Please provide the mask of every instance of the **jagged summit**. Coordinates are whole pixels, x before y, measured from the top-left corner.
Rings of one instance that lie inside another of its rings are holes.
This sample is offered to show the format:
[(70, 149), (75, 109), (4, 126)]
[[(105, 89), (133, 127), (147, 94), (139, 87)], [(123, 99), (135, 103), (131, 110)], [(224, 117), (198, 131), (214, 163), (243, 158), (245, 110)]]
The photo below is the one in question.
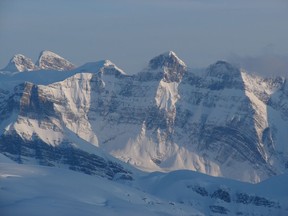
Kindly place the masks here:
[(18, 55), (13, 56), (5, 68), (4, 68), (0, 71), (15, 72), (34, 71), (39, 69), (65, 71), (70, 70), (75, 68), (75, 66), (70, 62), (57, 54), (46, 50), (41, 52), (37, 61), (35, 65), (32, 60), (29, 58), (21, 54), (16, 54)]
[(99, 72), (108, 75), (126, 75), (126, 74), (123, 70), (118, 67), (112, 62), (109, 60), (100, 60), (102, 61), (93, 62), (89, 62), (84, 64), (76, 69), (74, 70), (81, 72), (90, 72), (97, 73)]
[(177, 65), (181, 65), (182, 67), (186, 67), (186, 65), (173, 51), (170, 51), (163, 53), (155, 57), (149, 61), (149, 67), (152, 69), (156, 69), (164, 67), (172, 68), (176, 66)]
[(2, 71), (15, 72), (31, 71), (35, 69), (36, 69), (36, 67), (32, 60), (29, 58), (21, 54), (17, 54), (12, 57), (6, 67), (2, 69)]
[(239, 77), (241, 76), (241, 72), (240, 72), (239, 68), (236, 67), (229, 63), (225, 61), (221, 60), (222, 61), (217, 61), (217, 62), (209, 66), (207, 70), (207, 75), (209, 76), (216, 77), (222, 79), (232, 78), (235, 77)]
[(139, 79), (143, 81), (155, 80), (159, 80), (163, 79), (163, 81), (168, 83), (173, 82), (180, 82), (183, 76), (187, 69), (186, 64), (172, 51), (168, 51), (157, 56), (150, 60), (148, 66), (143, 71), (139, 73)]
[(37, 61), (36, 64), (40, 69), (49, 70), (57, 70), (61, 71), (70, 70), (75, 68), (75, 65), (70, 62), (62, 57), (55, 53), (50, 51), (45, 50), (41, 52)]

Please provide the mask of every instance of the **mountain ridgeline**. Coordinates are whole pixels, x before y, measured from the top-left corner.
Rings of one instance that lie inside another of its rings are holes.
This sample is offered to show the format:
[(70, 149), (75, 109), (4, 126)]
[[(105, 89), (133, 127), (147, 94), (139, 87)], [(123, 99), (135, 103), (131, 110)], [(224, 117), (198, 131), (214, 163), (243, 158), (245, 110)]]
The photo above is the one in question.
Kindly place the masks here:
[(210, 175), (219, 176), (250, 182), (259, 182), (271, 176), (284, 173), (288, 166), (288, 130), (288, 86), (285, 78), (264, 78), (251, 74), (224, 61), (219, 61), (202, 70), (192, 70), (172, 51), (160, 55), (150, 60), (146, 68), (134, 75), (128, 75), (109, 60), (87, 63), (78, 67), (56, 54), (49, 51), (43, 51), (35, 65), (30, 59), (22, 55), (15, 55), (0, 74), (2, 86), (0, 90), (0, 125), (1, 129), (0, 150), (3, 154), (21, 163), (28, 163), (32, 161), (49, 166), (68, 166), (73, 169), (92, 174), (100, 174), (113, 178), (120, 173), (125, 178), (131, 178), (131, 172), (125, 168), (125, 162), (146, 171), (167, 171), (183, 169), (193, 170)]

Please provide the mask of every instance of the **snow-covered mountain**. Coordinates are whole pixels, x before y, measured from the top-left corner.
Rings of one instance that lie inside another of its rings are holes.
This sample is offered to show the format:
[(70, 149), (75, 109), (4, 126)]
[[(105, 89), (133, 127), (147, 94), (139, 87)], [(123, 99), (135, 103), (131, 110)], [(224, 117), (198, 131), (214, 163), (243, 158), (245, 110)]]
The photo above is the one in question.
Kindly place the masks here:
[(74, 69), (76, 67), (72, 63), (60, 56), (50, 51), (49, 51), (46, 50), (41, 52), (37, 61), (36, 64), (40, 69), (49, 70), (57, 70), (62, 71)]
[(32, 215), (72, 215), (83, 215), (87, 216), (94, 215), (188, 215), (201, 216), (208, 215), (212, 216), (227, 215), (265, 216), (276, 215), (283, 216), (288, 214), (287, 190), (287, 174), (273, 177), (267, 181), (255, 185), (221, 178), (217, 178), (190, 171), (175, 171), (167, 174), (158, 172), (152, 173), (141, 173), (134, 175), (134, 180), (115, 179), (112, 181), (96, 176), (87, 175), (61, 168), (54, 168), (36, 165), (16, 164), (0, 153), (0, 211), (2, 215), (9, 216)]
[(21, 54), (16, 54), (18, 55), (13, 56), (5, 68), (2, 69), (2, 71), (12, 72), (16, 72), (31, 71), (38, 69), (36, 65), (35, 65), (31, 59)]
[(35, 64), (33, 63), (32, 59), (29, 58), (21, 54), (16, 54), (18, 55), (13, 56), (5, 68), (1, 69), (0, 71), (7, 72), (21, 72), (30, 71), (47, 70), (66, 71), (74, 69), (76, 66), (72, 63), (55, 53), (50, 51), (45, 50), (40, 53), (40, 54)]
[[(41, 53), (46, 57), (38, 61), (37, 65), (43, 69), (54, 69), (34, 71), (33, 73), (0, 74), (3, 84), (0, 90), (0, 127), (1, 131), (0, 148), (2, 153), (19, 162), (27, 163), (35, 160), (42, 164), (57, 166), (64, 164), (74, 167), (70, 159), (72, 148), (74, 157), (82, 155), (83, 160), (74, 169), (83, 170), (88, 162), (89, 172), (98, 173), (93, 168), (93, 155), (99, 156), (99, 151), (110, 154), (123, 161), (144, 170), (151, 171), (169, 171), (181, 169), (189, 169), (215, 176), (221, 176), (249, 182), (258, 182), (284, 172), (288, 166), (288, 147), (286, 143), (288, 139), (287, 86), (285, 78), (262, 78), (248, 73), (235, 67), (224, 61), (217, 62), (204, 70), (192, 70), (171, 50), (152, 59), (146, 68), (134, 75), (128, 75), (110, 61), (91, 62), (72, 70), (62, 62), (59, 67), (57, 58), (49, 52)], [(124, 175), (130, 172), (122, 166)], [(42, 61), (46, 62), (43, 67)]]

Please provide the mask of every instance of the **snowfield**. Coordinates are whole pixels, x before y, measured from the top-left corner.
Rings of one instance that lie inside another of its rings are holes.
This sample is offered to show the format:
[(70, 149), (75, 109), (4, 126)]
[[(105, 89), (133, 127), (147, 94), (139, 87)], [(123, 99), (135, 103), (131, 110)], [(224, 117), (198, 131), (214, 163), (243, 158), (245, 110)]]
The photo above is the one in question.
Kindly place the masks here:
[(288, 179), (288, 174), (275, 177), (256, 185), (220, 178), (216, 178), (190, 171), (177, 171), (166, 174), (158, 172), (147, 174), (139, 174), (134, 181), (111, 181), (100, 177), (87, 175), (65, 169), (35, 165), (23, 165), (11, 161), (0, 153), (0, 211), (2, 216), (52, 216), (65, 215), (74, 216), (83, 215), (87, 216), (92, 215), (204, 215), (281, 215), (288, 215), (288, 187), (286, 183)]
[[(169, 200), (161, 199), (130, 186), (98, 177), (83, 174), (64, 169), (46, 167), (34, 165), (20, 165), (13, 162), (9, 163), (5, 160), (0, 165), (0, 211), (3, 216), (40, 216), (62, 215), (77, 216), (81, 215), (85, 216), (94, 215), (187, 215), (203, 215), (192, 207), (181, 204), (171, 203)], [(1, 161), (5, 156), (2, 156)]]

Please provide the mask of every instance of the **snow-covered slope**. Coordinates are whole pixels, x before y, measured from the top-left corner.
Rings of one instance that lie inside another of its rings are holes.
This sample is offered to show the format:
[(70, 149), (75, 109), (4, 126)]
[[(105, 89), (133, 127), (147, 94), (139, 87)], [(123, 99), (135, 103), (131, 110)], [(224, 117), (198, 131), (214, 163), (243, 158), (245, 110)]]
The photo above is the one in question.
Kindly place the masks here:
[[(127, 75), (109, 60), (92, 63), (88, 63), (71, 71), (34, 71), (33, 76), (27, 72), (12, 74), (2, 74), (1, 78), (9, 87), (0, 90), (0, 107), (1, 151), (13, 158), (36, 157), (37, 142), (52, 148), (70, 145), (89, 153), (89, 149), (97, 147), (124, 161), (144, 170), (153, 171), (168, 171), (182, 169), (189, 169), (215, 176), (221, 176), (251, 182), (258, 182), (274, 175), (283, 173), (288, 166), (287, 134), (288, 123), (287, 102), (288, 96), (286, 78), (266, 79), (251, 75), (221, 60), (201, 71), (193, 71), (173, 52), (168, 52), (153, 58), (145, 69), (134, 75)], [(30, 149), (34, 154), (27, 154), (26, 148)], [(51, 150), (45, 150), (47, 155)]]
[(140, 179), (136, 184), (147, 192), (162, 199), (168, 199), (174, 203), (179, 203), (191, 206), (206, 215), (286, 215), (288, 210), (287, 207), (288, 186), (283, 182), (287, 181), (287, 173), (276, 177), (272, 177), (269, 181), (265, 181), (256, 185), (220, 178), (216, 178), (189, 171), (175, 171), (168, 174), (158, 173), (153, 173)]
[(35, 215), (69, 215), (73, 216), (83, 215), (87, 216), (92, 215), (157, 215), (202, 215), (199, 211), (195, 210), (192, 206), (188, 206), (178, 203), (172, 203), (167, 200), (159, 198), (143, 191), (130, 186), (113, 181), (108, 181), (102, 178), (82, 174), (64, 169), (27, 165), (23, 165), (8, 163), (0, 163), (0, 189), (1, 193), (0, 200), (0, 213), (6, 216)]
[(196, 215), (200, 216), (238, 215), (255, 216), (288, 215), (287, 189), (287, 180), (287, 174), (271, 178), (269, 181), (254, 185), (220, 178), (215, 178), (189, 171), (176, 171), (168, 174), (160, 173), (145, 174), (137, 175), (133, 181), (117, 180), (111, 181), (95, 176), (91, 176), (71, 171), (61, 168), (54, 168), (35, 165), (15, 164), (0, 153), (0, 213), (6, 216), (35, 215), (87, 215), (168, 215)]

